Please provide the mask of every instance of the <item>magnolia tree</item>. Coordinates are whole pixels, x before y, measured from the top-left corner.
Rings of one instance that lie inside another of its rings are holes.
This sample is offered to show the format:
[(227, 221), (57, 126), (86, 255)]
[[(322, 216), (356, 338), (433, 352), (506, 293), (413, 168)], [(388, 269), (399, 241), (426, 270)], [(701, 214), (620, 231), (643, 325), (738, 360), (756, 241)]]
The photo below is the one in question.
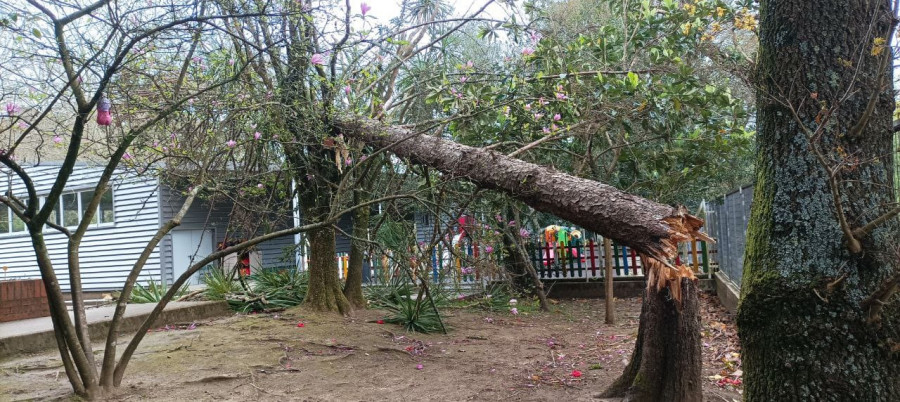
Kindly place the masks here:
[[(120, 385), (128, 362), (154, 320), (192, 274), (213, 261), (268, 240), (330, 225), (342, 214), (352, 212), (352, 208), (326, 214), (313, 224), (262, 233), (266, 228), (244, 230), (245, 241), (198, 259), (177, 278), (121, 354), (117, 355), (119, 325), (132, 290), (150, 256), (167, 233), (180, 224), (188, 209), (199, 199), (229, 197), (243, 217), (272, 218), (273, 211), (291, 216), (283, 201), (291, 197), (277, 163), (280, 147), (277, 136), (263, 133), (242, 115), (248, 110), (266, 109), (266, 104), (239, 92), (241, 80), (247, 80), (262, 49), (247, 53), (240, 63), (214, 43), (221, 25), (235, 18), (261, 17), (264, 10), (248, 14), (223, 14), (201, 2), (117, 3), (103, 0), (88, 4), (31, 1), (26, 5), (0, 5), (0, 28), (4, 33), (2, 94), (7, 105), (0, 129), (4, 136), (0, 149), (0, 163), (8, 176), (0, 200), (12, 213), (28, 234), (47, 292), (57, 343), (67, 378), (78, 396), (98, 398)], [(163, 222), (131, 266), (107, 334), (102, 362), (95, 361), (85, 315), (79, 248), (97, 214), (99, 204), (117, 176), (126, 171), (140, 175), (158, 175), (183, 196), (183, 201), (170, 220)], [(78, 163), (94, 162), (103, 169), (76, 225), (55, 220), (59, 201)], [(61, 161), (49, 190), (38, 189), (29, 168), (44, 159)], [(47, 236), (61, 236), (67, 239), (65, 263), (49, 259)], [(61, 272), (69, 281), (75, 319), (69, 316), (59, 283)]]
[[(396, 92), (396, 83), (411, 58), (424, 53), (438, 52), (436, 45), (464, 25), (477, 20), (487, 4), (462, 18), (449, 18), (448, 7), (439, 2), (405, 2), (400, 16), (389, 25), (378, 25), (369, 14), (374, 4), (351, 5), (349, 1), (341, 2), (286, 1), (267, 4), (221, 2), (219, 6), (225, 14), (258, 13), (258, 17), (230, 21), (225, 27), (239, 60), (249, 60), (253, 68), (252, 83), (245, 89), (255, 97), (271, 100), (272, 106), (259, 113), (265, 120), (264, 130), (280, 135), (285, 169), (296, 182), (302, 219), (309, 224), (321, 222), (345, 205), (370, 202), (382, 188), (373, 189), (374, 176), (387, 172), (374, 150), (340, 136), (334, 125), (335, 116), (342, 113), (352, 113), (391, 121), (395, 109), (405, 94)], [(315, 309), (346, 313), (352, 308), (366, 305), (361, 291), (363, 251), (369, 227), (369, 210), (358, 208), (355, 214), (350, 269), (346, 286), (342, 289), (338, 277), (335, 259), (335, 230), (329, 225), (305, 234), (309, 244), (309, 287), (304, 304)], [(259, 59), (250, 60), (257, 49), (263, 49)]]

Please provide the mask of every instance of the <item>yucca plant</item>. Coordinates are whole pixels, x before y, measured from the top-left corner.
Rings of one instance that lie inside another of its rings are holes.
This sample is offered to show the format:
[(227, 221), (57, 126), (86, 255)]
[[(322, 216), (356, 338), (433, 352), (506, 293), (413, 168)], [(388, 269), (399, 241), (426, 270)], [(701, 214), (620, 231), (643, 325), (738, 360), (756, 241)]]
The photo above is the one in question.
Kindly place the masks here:
[[(158, 283), (151, 279), (146, 287), (138, 283), (133, 290), (129, 302), (139, 304), (146, 303), (158, 303), (167, 292), (169, 288), (166, 284)], [(187, 293), (188, 287), (186, 283), (176, 294), (173, 300), (176, 300)]]
[(390, 313), (384, 320), (385, 322), (399, 325), (412, 332), (428, 333), (442, 331), (445, 329), (438, 313), (427, 300), (418, 301), (408, 296), (402, 296), (395, 293), (393, 299), (397, 301), (388, 302), (382, 307)]
[(299, 271), (295, 269), (285, 269), (283, 270), (262, 270), (250, 276), (250, 280), (253, 284), (253, 295), (248, 295), (228, 298), (229, 304), (235, 309), (242, 312), (258, 311), (291, 307), (301, 304), (306, 295), (308, 287), (308, 273)]
[(227, 274), (219, 267), (214, 267), (204, 273), (201, 280), (206, 286), (204, 294), (207, 299), (212, 300), (225, 300), (227, 295), (241, 292), (242, 288), (239, 281)]

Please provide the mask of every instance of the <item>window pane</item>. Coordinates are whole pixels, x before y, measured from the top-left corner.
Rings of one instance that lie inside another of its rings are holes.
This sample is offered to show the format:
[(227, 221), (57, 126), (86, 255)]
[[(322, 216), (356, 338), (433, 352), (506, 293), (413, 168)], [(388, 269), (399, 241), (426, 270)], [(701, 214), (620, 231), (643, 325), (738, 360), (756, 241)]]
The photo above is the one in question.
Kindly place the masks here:
[[(10, 211), (9, 212), (12, 216), (12, 232), (20, 232), (25, 231), (25, 225), (23, 221), (17, 216)], [(27, 205), (28, 201), (27, 199), (23, 199), (22, 202)]]
[(78, 194), (74, 193), (62, 195), (63, 213), (63, 226), (77, 226), (79, 222), (78, 199)]
[[(85, 216), (87, 212), (88, 206), (90, 202), (94, 195), (94, 191), (85, 191), (78, 194), (81, 198), (81, 217)], [(93, 222), (97, 222), (97, 218), (96, 213)]]
[[(59, 220), (59, 207), (58, 202), (56, 206), (56, 207), (49, 217), (48, 220), (49, 223), (57, 223)], [(41, 207), (45, 206), (48, 202), (47, 198), (43, 197), (41, 198), (42, 204), (41, 202)]]
[(100, 205), (99, 212), (100, 223), (110, 223), (114, 222), (113, 195), (111, 189), (104, 193), (101, 199)]
[(4, 205), (0, 205), (0, 233), (9, 233), (9, 220), (8, 222), (10, 212), (8, 206)]

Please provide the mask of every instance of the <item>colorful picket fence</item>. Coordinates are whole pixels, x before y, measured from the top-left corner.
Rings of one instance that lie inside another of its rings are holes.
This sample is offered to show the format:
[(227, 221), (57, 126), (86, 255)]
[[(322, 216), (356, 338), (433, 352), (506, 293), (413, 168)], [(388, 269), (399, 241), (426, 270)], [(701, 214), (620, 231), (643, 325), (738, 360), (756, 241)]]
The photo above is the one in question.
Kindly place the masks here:
[[(575, 241), (564, 245), (552, 242), (538, 242), (527, 245), (528, 254), (541, 279), (584, 279), (601, 278), (605, 276), (604, 262), (606, 258), (602, 240), (591, 239), (587, 241)], [(642, 277), (644, 273), (641, 259), (634, 250), (626, 246), (613, 243), (612, 247), (613, 277)], [(676, 259), (675, 263), (689, 265), (698, 276), (707, 276), (711, 271), (708, 245), (702, 241), (695, 241), (683, 245)]]
[[(541, 280), (580, 279), (586, 280), (604, 278), (605, 253), (602, 238), (576, 241), (564, 245), (542, 241), (526, 244), (526, 250)], [(410, 261), (414, 268), (413, 273), (416, 277), (424, 275), (429, 281), (467, 285), (498, 279), (500, 272), (486, 272), (475, 268), (474, 265), (491, 266), (485, 262), (497, 263), (495, 254), (485, 252), (487, 247), (465, 243), (450, 250), (439, 244), (430, 251), (430, 261)], [(712, 271), (709, 245), (701, 240), (688, 243), (683, 243), (675, 262), (691, 267), (698, 277), (707, 277)], [(613, 277), (634, 278), (643, 277), (645, 273), (641, 259), (634, 250), (626, 246), (613, 243)], [(390, 255), (382, 255), (368, 260), (369, 271), (365, 281), (370, 284), (384, 284), (400, 276), (402, 272)], [(346, 277), (348, 257), (344, 254), (336, 255), (341, 279)]]

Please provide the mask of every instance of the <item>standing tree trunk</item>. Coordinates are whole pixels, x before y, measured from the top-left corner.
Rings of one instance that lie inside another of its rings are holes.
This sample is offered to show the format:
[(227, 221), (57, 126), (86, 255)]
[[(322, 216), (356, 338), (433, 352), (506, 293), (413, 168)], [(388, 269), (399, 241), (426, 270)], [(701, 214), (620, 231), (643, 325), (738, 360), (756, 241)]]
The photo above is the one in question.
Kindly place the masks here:
[(529, 293), (534, 293), (538, 298), (541, 311), (549, 311), (549, 305), (543, 285), (529, 258), (526, 250), (523, 244), (517, 227), (513, 226), (507, 226), (502, 232), (503, 245), (506, 250), (505, 257), (504, 256), (506, 269), (516, 276), (513, 281), (516, 287)]
[(757, 180), (748, 232), (741, 302), (737, 319), (742, 351), (746, 401), (814, 400), (900, 401), (900, 359), (896, 346), (900, 338), (900, 311), (895, 300), (881, 311), (879, 302), (889, 302), (889, 294), (880, 294), (874, 304), (869, 296), (888, 286), (898, 271), (898, 222), (895, 217), (870, 230), (854, 231), (883, 215), (894, 201), (892, 188), (891, 119), (894, 108), (890, 44), (893, 18), (888, 0), (860, 1), (830, 1), (772, 0), (760, 2), (760, 47), (757, 76), (758, 98)]
[[(669, 288), (658, 291), (650, 285), (644, 292), (638, 335), (632, 357), (622, 374), (600, 397), (623, 397), (630, 401), (646, 402), (667, 401), (702, 401), (701, 372), (702, 365), (699, 305), (696, 286), (692, 279), (682, 278), (680, 283), (682, 299), (680, 304), (672, 298)], [(648, 286), (654, 282), (653, 274), (657, 271), (649, 270)]]
[(321, 311), (335, 311), (344, 314), (350, 312), (350, 305), (342, 292), (336, 259), (335, 242), (335, 231), (331, 226), (312, 230), (307, 233), (310, 246), (309, 261), (309, 287), (302, 305)]
[[(354, 214), (351, 244), (346, 281), (344, 285), (343, 293), (352, 307), (361, 309), (366, 307), (366, 300), (362, 290), (363, 268), (367, 243), (358, 239), (367, 239), (370, 221), (371, 209), (366, 207), (356, 209)], [(354, 204), (357, 205), (362, 202), (362, 195), (359, 190), (354, 190)]]

